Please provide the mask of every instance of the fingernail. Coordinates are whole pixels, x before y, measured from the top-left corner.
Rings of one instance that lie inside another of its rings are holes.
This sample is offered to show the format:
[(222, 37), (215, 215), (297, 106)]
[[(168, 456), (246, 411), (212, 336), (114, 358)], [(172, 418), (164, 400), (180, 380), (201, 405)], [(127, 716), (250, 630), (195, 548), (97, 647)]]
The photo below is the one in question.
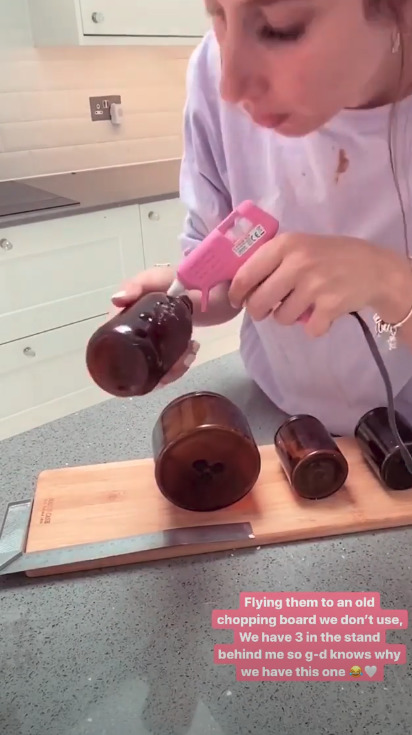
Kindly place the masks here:
[(120, 299), (125, 297), (126, 295), (126, 291), (122, 290), (124, 291), (120, 291), (112, 295), (112, 299)]
[(194, 363), (196, 359), (196, 355), (192, 354), (191, 354), (187, 356), (184, 361), (184, 366), (188, 368)]
[(152, 392), (154, 392), (162, 389), (168, 385), (170, 381), (168, 381), (166, 376), (160, 380), (155, 387)]

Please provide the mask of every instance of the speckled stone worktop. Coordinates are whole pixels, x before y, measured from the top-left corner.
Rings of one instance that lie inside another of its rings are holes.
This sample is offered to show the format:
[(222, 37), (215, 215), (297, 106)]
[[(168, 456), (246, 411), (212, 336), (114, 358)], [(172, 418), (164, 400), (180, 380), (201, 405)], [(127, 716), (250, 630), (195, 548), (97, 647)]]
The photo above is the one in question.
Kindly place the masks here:
[[(190, 558), (46, 580), (0, 578), (0, 659), (1, 663), (0, 728), (2, 735), (269, 735), (411, 735), (412, 665), (387, 667), (384, 683), (357, 681), (332, 683), (280, 682), (250, 683), (236, 682), (233, 667), (213, 665), (213, 644), (232, 641), (231, 631), (215, 631), (210, 627), (213, 608), (236, 608), (242, 591), (379, 591), (383, 608), (412, 609), (411, 561), (412, 531), (408, 529)], [(2, 443), (0, 455), (0, 512), (2, 517), (8, 501), (30, 498), (38, 473), (45, 468), (131, 459), (151, 455), (150, 434), (158, 413), (175, 396), (198, 388), (226, 394), (247, 412), (258, 443), (270, 443), (277, 412), (245, 377), (237, 353), (192, 369), (180, 382), (140, 400), (111, 401)], [(410, 650), (411, 634), (409, 629), (400, 635), (388, 631), (386, 641), (405, 643)]]
[(8, 227), (59, 218), (109, 208), (175, 197), (179, 190), (180, 159), (171, 159), (131, 165), (126, 165), (47, 176), (28, 178), (20, 182), (71, 200), (75, 200), (78, 204), (59, 207), (54, 209), (46, 209), (33, 212), (0, 217), (0, 231)]

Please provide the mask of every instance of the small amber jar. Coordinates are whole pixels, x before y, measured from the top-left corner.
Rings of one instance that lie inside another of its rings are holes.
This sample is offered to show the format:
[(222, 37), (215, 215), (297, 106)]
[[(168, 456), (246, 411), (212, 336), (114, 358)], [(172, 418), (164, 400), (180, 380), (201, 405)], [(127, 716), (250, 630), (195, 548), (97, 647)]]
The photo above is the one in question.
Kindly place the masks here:
[(308, 499), (321, 499), (330, 496), (339, 490), (346, 481), (349, 469), (347, 461), (330, 434), (319, 420), (309, 415), (299, 415), (291, 417), (280, 427), (275, 436), (275, 445), (281, 464), (290, 484), (301, 497)]
[(164, 409), (153, 430), (152, 441), (156, 482), (163, 495), (176, 506), (192, 511), (215, 511), (232, 505), (247, 495), (255, 485), (261, 471), (261, 456), (246, 418), (238, 407), (224, 396), (210, 392), (195, 392), (184, 395), (173, 401)]
[(114, 396), (121, 397), (141, 396), (151, 392), (184, 353), (188, 346), (192, 335), (192, 317), (193, 307), (189, 297), (183, 296), (178, 298), (170, 297), (163, 293), (149, 293), (102, 325), (92, 336), (87, 346), (86, 361), (89, 373), (96, 384), (104, 391)]
[[(391, 430), (388, 415), (387, 407), (377, 407), (364, 415), (357, 424), (355, 431), (355, 436), (359, 444), (363, 457), (374, 473), (386, 488), (393, 490), (405, 490), (412, 489), (412, 477), (402, 457), (398, 443)], [(396, 412), (396, 423), (401, 438), (410, 453), (412, 452), (412, 427), (402, 415)]]

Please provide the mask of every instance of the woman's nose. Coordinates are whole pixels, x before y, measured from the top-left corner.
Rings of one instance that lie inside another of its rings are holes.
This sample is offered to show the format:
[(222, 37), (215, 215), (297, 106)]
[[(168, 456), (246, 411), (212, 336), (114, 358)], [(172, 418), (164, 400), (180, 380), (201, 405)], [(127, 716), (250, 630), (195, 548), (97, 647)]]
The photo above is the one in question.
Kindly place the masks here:
[(220, 92), (223, 99), (227, 102), (235, 104), (247, 101), (253, 102), (257, 100), (264, 94), (266, 86), (264, 78), (255, 72), (251, 65), (241, 54), (230, 49), (221, 49), (221, 71)]

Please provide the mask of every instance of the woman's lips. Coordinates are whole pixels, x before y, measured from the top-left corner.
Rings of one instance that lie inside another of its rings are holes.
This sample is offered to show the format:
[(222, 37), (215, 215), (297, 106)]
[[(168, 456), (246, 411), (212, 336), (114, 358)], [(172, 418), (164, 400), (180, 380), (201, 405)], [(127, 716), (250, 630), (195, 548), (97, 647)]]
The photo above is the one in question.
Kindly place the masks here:
[(253, 116), (254, 121), (259, 125), (263, 127), (270, 128), (277, 128), (287, 121), (290, 116), (287, 114), (278, 114), (280, 115), (258, 116)]
[(243, 106), (244, 110), (252, 119), (259, 126), (271, 129), (277, 128), (284, 124), (292, 116), (288, 113), (278, 114), (268, 113), (270, 114), (260, 114), (254, 109), (252, 105), (248, 103), (244, 103)]

